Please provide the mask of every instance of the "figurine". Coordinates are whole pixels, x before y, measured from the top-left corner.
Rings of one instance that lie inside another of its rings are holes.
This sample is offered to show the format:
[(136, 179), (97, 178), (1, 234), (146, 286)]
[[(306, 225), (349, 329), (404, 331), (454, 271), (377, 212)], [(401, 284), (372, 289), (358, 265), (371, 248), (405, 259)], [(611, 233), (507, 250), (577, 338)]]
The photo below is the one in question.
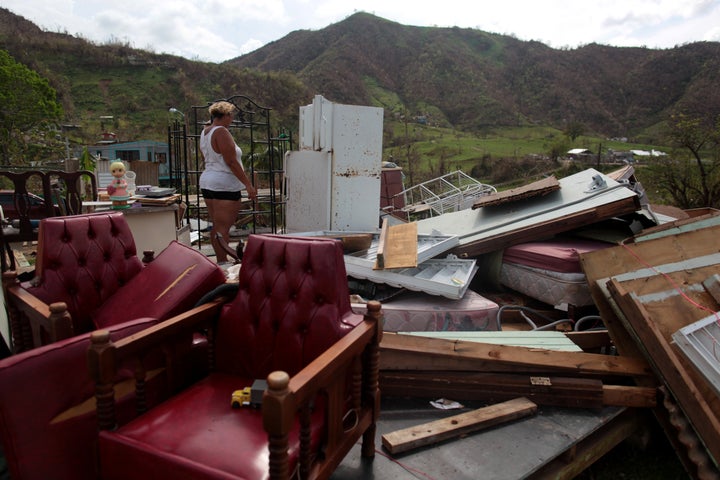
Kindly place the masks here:
[(125, 166), (122, 161), (115, 161), (110, 166), (110, 171), (114, 178), (112, 182), (107, 187), (107, 191), (112, 201), (112, 209), (120, 209), (129, 208), (128, 202), (129, 196), (127, 190), (127, 182), (124, 177), (126, 172)]

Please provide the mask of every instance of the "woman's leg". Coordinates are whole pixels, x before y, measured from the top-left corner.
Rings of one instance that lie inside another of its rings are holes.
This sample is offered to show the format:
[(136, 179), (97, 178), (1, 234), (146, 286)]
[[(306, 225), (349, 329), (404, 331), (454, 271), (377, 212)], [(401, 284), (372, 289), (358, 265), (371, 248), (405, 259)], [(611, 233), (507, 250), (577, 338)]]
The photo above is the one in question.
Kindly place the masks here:
[(220, 263), (228, 261), (227, 254), (218, 244), (216, 240), (216, 233), (222, 235), (226, 242), (230, 242), (229, 233), (230, 229), (234, 224), (237, 219), (237, 215), (241, 205), (241, 200), (230, 200), (213, 199), (205, 201), (208, 208), (208, 213), (212, 222), (211, 237), (211, 243), (216, 256), (216, 262)]

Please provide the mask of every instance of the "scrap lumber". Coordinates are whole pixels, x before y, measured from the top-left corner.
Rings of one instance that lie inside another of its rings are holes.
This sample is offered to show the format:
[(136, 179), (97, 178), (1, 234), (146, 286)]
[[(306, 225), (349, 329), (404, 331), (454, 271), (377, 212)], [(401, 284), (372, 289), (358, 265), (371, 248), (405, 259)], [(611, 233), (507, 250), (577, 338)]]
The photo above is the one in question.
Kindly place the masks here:
[(416, 267), (418, 263), (418, 255), (417, 240), (418, 234), (416, 222), (399, 224), (390, 226), (387, 218), (384, 218), (379, 240), (374, 269), (410, 268)]
[(720, 399), (712, 392), (710, 387), (698, 371), (694, 369), (671, 343), (663, 331), (663, 317), (683, 318), (687, 319), (687, 315), (683, 316), (682, 311), (665, 305), (664, 314), (652, 314), (636, 294), (628, 290), (617, 280), (611, 279), (607, 285), (612, 298), (625, 315), (629, 328), (642, 344), (648, 357), (688, 418), (716, 463), (720, 460)]
[(472, 209), (497, 205), (534, 197), (543, 196), (560, 189), (560, 185), (556, 177), (553, 175), (543, 179), (523, 186), (483, 196), (472, 205)]
[(599, 408), (607, 406), (641, 407), (645, 408), (654, 407), (657, 401), (657, 388), (616, 385), (606, 385), (598, 379), (590, 379), (520, 374), (476, 373), (447, 371), (434, 372), (383, 371), (380, 375), (380, 387), (383, 394), (394, 396), (407, 396), (425, 398), (445, 397), (460, 400), (478, 400), (496, 402), (518, 397), (525, 397), (540, 405), (582, 408)]
[[(635, 311), (640, 305), (631, 307), (629, 297), (627, 308), (621, 308), (613, 299), (635, 294), (634, 288), (641, 288), (647, 293), (644, 284), (646, 280), (640, 279), (632, 284), (617, 283), (625, 290), (612, 294), (608, 289), (608, 280), (625, 275), (630, 280), (632, 272), (656, 269), (662, 266), (715, 254), (717, 250), (717, 239), (720, 234), (720, 218), (716, 215), (705, 215), (692, 219), (669, 223), (659, 227), (648, 229), (633, 238), (633, 242), (619, 246), (582, 254), (580, 258), (592, 296), (610, 336), (621, 355), (646, 358), (659, 373), (658, 378), (663, 379), (662, 370), (668, 369), (664, 374), (665, 379), (674, 379), (677, 392), (670, 388), (673, 395), (680, 394), (684, 399), (682, 413), (674, 413), (675, 417), (682, 415), (693, 416), (693, 428), (712, 429), (703, 418), (703, 413), (696, 406), (709, 400), (717, 405), (717, 396), (690, 398), (681, 383), (683, 379), (696, 375), (695, 369), (681, 359), (677, 359), (680, 369), (676, 370), (670, 363), (675, 347), (667, 344), (669, 331), (680, 326), (670, 327), (669, 322), (682, 319), (686, 322), (691, 322), (690, 314), (695, 315), (692, 308), (683, 307), (677, 303), (671, 308), (661, 302), (657, 306), (643, 305), (642, 309), (650, 308), (653, 312), (651, 324), (656, 323), (665, 333), (658, 336), (647, 331), (650, 325), (641, 326), (649, 321)], [(666, 407), (659, 405), (653, 412), (686, 469), (692, 472), (696, 463), (690, 456), (686, 447), (678, 437), (678, 430)], [(637, 323), (646, 334), (645, 338), (656, 347), (665, 344), (665, 348), (648, 347), (632, 326)], [(648, 378), (635, 378), (638, 384), (645, 387), (656, 382)], [(680, 285), (686, 285), (681, 273), (674, 281), (680, 280)], [(669, 289), (669, 283), (661, 288)], [(689, 272), (692, 268), (681, 268)]]
[[(643, 376), (652, 375), (647, 362), (641, 359), (625, 358), (617, 356), (577, 352), (565, 352), (523, 347), (498, 345), (467, 341), (439, 339), (390, 333), (386, 332), (381, 343), (381, 369), (433, 370), (434, 360), (440, 358), (456, 365), (458, 370), (478, 370), (492, 364), (515, 367), (519, 371), (529, 368), (549, 372), (573, 373), (577, 375), (626, 376)], [(388, 364), (385, 357), (386, 352), (398, 352), (407, 354), (405, 363)]]
[(392, 454), (396, 454), (443, 441), (452, 438), (457, 437), (506, 422), (534, 414), (537, 410), (537, 405), (525, 398), (517, 398), (512, 400), (431, 422), (392, 432), (382, 435), (382, 445)]

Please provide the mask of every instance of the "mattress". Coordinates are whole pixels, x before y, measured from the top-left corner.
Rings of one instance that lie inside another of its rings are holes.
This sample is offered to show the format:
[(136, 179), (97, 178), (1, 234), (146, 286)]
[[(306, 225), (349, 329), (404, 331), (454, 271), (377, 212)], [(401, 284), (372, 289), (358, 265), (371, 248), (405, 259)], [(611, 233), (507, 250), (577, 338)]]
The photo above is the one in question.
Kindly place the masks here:
[(586, 306), (594, 304), (580, 262), (580, 254), (612, 246), (608, 243), (579, 239), (558, 239), (549, 241), (526, 243), (509, 247), (504, 251), (500, 275), (500, 284), (561, 310), (567, 310), (569, 306)]
[[(404, 331), (474, 331), (497, 330), (496, 319), (499, 305), (468, 288), (462, 298), (454, 300), (443, 297), (434, 296), (419, 292), (409, 292), (382, 303), (382, 310), (384, 317), (384, 330), (393, 332)], [(365, 304), (353, 303), (352, 308), (357, 313), (363, 313), (365, 309)]]
[(500, 283), (510, 288), (552, 306), (560, 310), (567, 311), (569, 306), (585, 306), (593, 304), (586, 278), (583, 273), (566, 273), (503, 262), (500, 273)]

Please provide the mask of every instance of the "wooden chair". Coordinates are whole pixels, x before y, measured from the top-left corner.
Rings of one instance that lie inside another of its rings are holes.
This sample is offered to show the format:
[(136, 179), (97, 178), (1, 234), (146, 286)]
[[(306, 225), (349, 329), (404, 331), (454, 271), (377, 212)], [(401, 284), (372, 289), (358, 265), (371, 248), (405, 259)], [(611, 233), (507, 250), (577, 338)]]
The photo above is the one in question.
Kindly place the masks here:
[[(100, 453), (101, 479), (191, 478), (196, 479), (287, 479), (296, 474), (303, 479), (328, 478), (356, 442), (362, 437), (362, 456), (374, 457), (375, 424), (379, 413), (378, 369), (379, 343), (381, 339), (380, 303), (369, 302), (367, 315), (354, 314), (350, 308), (344, 260), (340, 243), (334, 240), (250, 234), (245, 251), (236, 296), (223, 306), (212, 302), (131, 337), (113, 342), (105, 331), (94, 331), (88, 357), (90, 372), (96, 382), (97, 413), (100, 424)], [(144, 379), (143, 351), (155, 345), (169, 346), (178, 334), (199, 329), (208, 331), (211, 370), (209, 375), (118, 429), (113, 397), (117, 363), (136, 363), (137, 392), (143, 391)], [(267, 381), (260, 409), (231, 407), (232, 392), (252, 385), (261, 378)]]
[(83, 200), (90, 201), (97, 201), (98, 193), (97, 181), (93, 172), (85, 170), (81, 170), (70, 172), (56, 170), (52, 170), (45, 173), (44, 184), (44, 188), (59, 210), (60, 215), (77, 215), (83, 213)]
[[(45, 186), (45, 176), (43, 172), (35, 170), (18, 171), (2, 170), (0, 174), (0, 178), (6, 178), (12, 186), (12, 210), (4, 212), (4, 220), (0, 234), (0, 239), (2, 243), (2, 255), (0, 255), (0, 263), (3, 272), (10, 270), (16, 270), (16, 264), (12, 244), (16, 242), (37, 241), (39, 219), (55, 215), (52, 202), (47, 201)], [(36, 198), (44, 196), (44, 200), (41, 204)]]

